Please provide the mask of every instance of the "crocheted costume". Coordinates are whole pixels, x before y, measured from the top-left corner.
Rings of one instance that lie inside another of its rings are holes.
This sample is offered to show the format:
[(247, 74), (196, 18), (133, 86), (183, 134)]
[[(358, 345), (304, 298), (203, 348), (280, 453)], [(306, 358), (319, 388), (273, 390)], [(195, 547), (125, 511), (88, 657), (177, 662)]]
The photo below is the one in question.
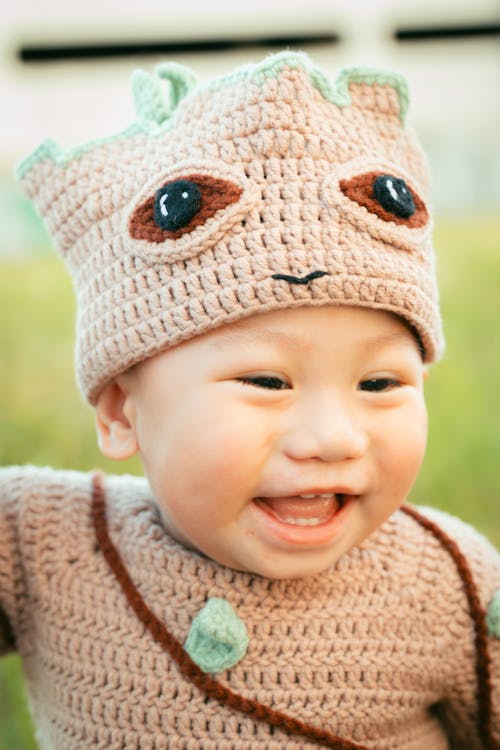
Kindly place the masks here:
[[(187, 551), (165, 533), (144, 479), (111, 476), (92, 498), (92, 479), (89, 475), (25, 468), (0, 471), (0, 602), (4, 613), (2, 650), (16, 646), (23, 658), (28, 691), (41, 750), (165, 750), (270, 750), (319, 747), (394, 750), (491, 750), (500, 746), (500, 640), (487, 636), (479, 647), (475, 640), (482, 627), (478, 611), (471, 615), (465, 578), (472, 576), (469, 594), (475, 594), (482, 614), (500, 585), (500, 560), (489, 544), (468, 526), (444, 514), (426, 509), (424, 516), (442, 527), (447, 546), (410, 516), (398, 511), (381, 529), (322, 574), (301, 580), (271, 580), (225, 568), (195, 552)], [(182, 648), (194, 622), (208, 600), (226, 599), (249, 634), (247, 651), (234, 666), (202, 681)], [(467, 559), (467, 569), (460, 572), (448, 545), (455, 543)], [(120, 578), (120, 561), (131, 580)], [(107, 519), (108, 531), (102, 530), (102, 509)], [(294, 721), (310, 729), (301, 735)], [(319, 739), (311, 740), (311, 728), (318, 731)], [(147, 614), (140, 620), (141, 600)], [(232, 700), (229, 691), (245, 700)], [(165, 640), (163, 626), (173, 640)]]

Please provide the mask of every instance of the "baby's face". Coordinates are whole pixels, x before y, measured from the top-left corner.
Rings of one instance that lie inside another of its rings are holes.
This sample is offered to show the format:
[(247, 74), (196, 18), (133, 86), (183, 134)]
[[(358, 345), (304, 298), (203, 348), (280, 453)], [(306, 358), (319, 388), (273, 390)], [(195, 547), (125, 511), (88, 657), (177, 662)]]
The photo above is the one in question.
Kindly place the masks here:
[(227, 566), (275, 578), (301, 577), (321, 572), (378, 528), (402, 504), (418, 473), (425, 450), (427, 423), (423, 392), (424, 368), (414, 337), (400, 321), (387, 313), (355, 308), (320, 307), (272, 312), (252, 317), (203, 335), (144, 362), (118, 381), (126, 394), (123, 410), (133, 444), (138, 449), (166, 527), (177, 540)]

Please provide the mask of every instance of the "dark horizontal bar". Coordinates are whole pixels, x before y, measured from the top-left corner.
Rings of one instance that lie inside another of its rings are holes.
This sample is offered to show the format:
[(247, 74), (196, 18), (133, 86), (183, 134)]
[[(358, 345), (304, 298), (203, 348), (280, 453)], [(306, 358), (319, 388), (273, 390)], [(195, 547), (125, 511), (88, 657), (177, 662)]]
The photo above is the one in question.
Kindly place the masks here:
[(500, 36), (500, 22), (498, 23), (488, 23), (475, 25), (419, 27), (412, 28), (410, 27), (397, 29), (394, 34), (395, 38), (400, 41), (440, 40), (449, 39), (458, 39), (484, 37), (493, 37)]
[(169, 42), (155, 41), (150, 42), (102, 43), (93, 44), (43, 45), (24, 45), (20, 47), (17, 54), (19, 59), (25, 62), (45, 62), (66, 60), (103, 58), (160, 54), (171, 55), (189, 53), (217, 52), (257, 47), (278, 47), (282, 48), (315, 44), (330, 44), (339, 42), (339, 36), (332, 33), (295, 36), (249, 38)]

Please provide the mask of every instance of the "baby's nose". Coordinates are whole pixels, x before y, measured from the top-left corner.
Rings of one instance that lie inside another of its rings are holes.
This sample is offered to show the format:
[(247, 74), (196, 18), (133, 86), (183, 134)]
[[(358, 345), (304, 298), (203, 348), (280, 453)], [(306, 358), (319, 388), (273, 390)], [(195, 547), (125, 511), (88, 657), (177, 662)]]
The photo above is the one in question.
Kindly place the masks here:
[(367, 431), (355, 411), (346, 406), (338, 404), (319, 404), (303, 408), (293, 421), (283, 441), (283, 447), (286, 454), (294, 460), (301, 460), (314, 459), (326, 462), (335, 462), (362, 457), (367, 449), (369, 440)]

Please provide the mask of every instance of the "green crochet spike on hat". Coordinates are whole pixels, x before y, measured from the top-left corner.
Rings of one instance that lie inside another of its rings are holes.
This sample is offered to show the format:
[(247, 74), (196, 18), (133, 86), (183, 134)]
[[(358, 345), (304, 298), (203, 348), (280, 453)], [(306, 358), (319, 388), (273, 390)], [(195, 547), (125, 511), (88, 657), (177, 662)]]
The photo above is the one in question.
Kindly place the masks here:
[(221, 598), (213, 598), (208, 600), (204, 607), (193, 621), (185, 645), (186, 650), (196, 664), (206, 673), (218, 673), (233, 666), (241, 660), (246, 652), (249, 641), (246, 628), (229, 603)]

